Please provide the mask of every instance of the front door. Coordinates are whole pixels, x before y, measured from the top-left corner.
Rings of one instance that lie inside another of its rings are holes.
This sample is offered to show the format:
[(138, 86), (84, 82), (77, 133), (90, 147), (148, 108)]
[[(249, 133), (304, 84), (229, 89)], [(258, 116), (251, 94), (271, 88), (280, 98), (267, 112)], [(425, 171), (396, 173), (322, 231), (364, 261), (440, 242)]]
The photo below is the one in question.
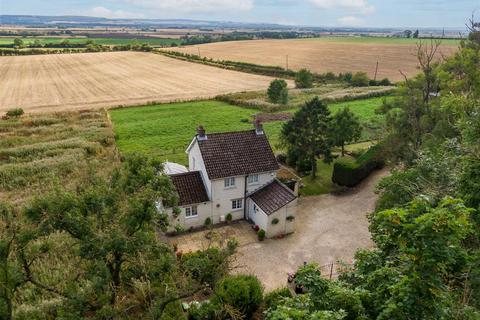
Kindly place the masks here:
[(256, 216), (257, 208), (256, 204), (252, 201), (250, 199), (248, 209), (249, 207), (248, 214), (248, 219), (255, 223), (256, 223)]

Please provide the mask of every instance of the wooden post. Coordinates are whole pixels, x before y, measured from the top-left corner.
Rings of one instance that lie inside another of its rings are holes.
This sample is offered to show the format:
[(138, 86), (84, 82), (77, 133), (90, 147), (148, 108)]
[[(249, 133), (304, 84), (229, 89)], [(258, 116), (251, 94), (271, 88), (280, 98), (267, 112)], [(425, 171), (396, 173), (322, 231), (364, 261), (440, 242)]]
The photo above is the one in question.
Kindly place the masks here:
[(199, 46), (198, 48), (197, 46), (198, 52), (198, 56), (201, 57), (200, 50)]
[(377, 59), (375, 72), (374, 77), (375, 82), (377, 78), (377, 76), (379, 63)]
[(333, 269), (334, 263), (332, 263), (330, 269), (330, 274), (329, 279), (331, 280), (332, 279)]
[(286, 70), (290, 69), (289, 68), (288, 53), (286, 56)]

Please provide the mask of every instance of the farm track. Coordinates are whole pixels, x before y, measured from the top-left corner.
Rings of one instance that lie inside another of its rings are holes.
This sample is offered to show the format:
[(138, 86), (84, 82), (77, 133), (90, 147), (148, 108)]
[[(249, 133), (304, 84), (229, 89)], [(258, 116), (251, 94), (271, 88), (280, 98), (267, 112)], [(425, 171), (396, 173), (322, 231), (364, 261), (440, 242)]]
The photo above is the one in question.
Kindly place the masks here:
[(221, 69), (183, 61), (149, 53), (133, 52), (110, 52), (108, 53), (92, 53), (30, 56), (0, 57), (0, 112), (13, 108), (20, 107), (29, 112), (46, 112), (145, 104), (151, 102), (167, 102), (211, 98), (217, 95), (241, 91), (266, 89), (272, 78)]
[[(399, 70), (411, 77), (418, 73), (415, 44), (375, 43), (366, 41), (365, 43), (332, 41), (321, 39), (296, 39), (292, 40), (263, 40), (241, 41), (221, 42), (178, 48), (164, 49), (197, 55), (200, 51), (202, 57), (212, 58), (216, 60), (226, 60), (253, 63), (261, 65), (269, 65), (285, 67), (288, 54), (288, 68), (295, 70), (306, 68), (318, 73), (332, 72), (339, 73), (364, 71), (373, 79), (377, 61), (379, 65), (377, 79), (388, 78), (394, 81), (404, 80)], [(438, 58), (450, 55), (457, 50), (457, 45), (445, 44), (440, 47)]]

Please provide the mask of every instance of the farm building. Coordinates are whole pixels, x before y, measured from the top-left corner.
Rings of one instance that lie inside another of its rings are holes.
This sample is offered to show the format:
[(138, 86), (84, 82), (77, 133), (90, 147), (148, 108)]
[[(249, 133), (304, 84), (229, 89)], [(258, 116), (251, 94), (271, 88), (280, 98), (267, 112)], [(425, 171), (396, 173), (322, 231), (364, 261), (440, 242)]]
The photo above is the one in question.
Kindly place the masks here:
[(297, 200), (297, 193), (285, 185), (276, 178), (276, 173), (279, 167), (267, 138), (260, 123), (256, 121), (254, 130), (221, 133), (207, 134), (204, 128), (200, 126), (186, 151), (189, 159), (189, 171), (170, 175), (179, 196), (180, 213), (175, 214), (170, 210), (173, 229), (177, 224), (187, 229), (201, 227), (209, 223), (215, 224), (231, 220), (246, 219), (265, 231), (267, 237), (272, 237), (293, 232)]

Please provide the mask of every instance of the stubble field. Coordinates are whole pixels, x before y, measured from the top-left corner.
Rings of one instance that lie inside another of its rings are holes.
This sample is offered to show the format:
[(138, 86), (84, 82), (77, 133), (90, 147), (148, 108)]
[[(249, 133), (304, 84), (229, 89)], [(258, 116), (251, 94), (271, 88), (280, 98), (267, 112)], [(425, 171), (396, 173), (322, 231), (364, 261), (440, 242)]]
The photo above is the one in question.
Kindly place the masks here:
[[(377, 60), (379, 64), (377, 79), (388, 78), (394, 81), (404, 80), (399, 70), (411, 77), (418, 73), (416, 55), (416, 39), (372, 38), (327, 38), (313, 39), (271, 40), (262, 40), (221, 42), (178, 48), (164, 49), (198, 55), (219, 60), (225, 60), (246, 62), (264, 65), (280, 66), (286, 68), (288, 58), (288, 68), (294, 70), (306, 68), (318, 73), (332, 72), (339, 73), (362, 71), (367, 73), (370, 77), (374, 77)], [(438, 58), (450, 55), (457, 50), (458, 40), (444, 40), (438, 53)]]
[(22, 108), (28, 112), (43, 112), (73, 110), (143, 104), (151, 102), (168, 102), (181, 100), (204, 99), (231, 92), (266, 89), (272, 78), (225, 70), (169, 58), (157, 54), (136, 52), (111, 52), (107, 53), (93, 53), (0, 57), (0, 112), (13, 108)]

